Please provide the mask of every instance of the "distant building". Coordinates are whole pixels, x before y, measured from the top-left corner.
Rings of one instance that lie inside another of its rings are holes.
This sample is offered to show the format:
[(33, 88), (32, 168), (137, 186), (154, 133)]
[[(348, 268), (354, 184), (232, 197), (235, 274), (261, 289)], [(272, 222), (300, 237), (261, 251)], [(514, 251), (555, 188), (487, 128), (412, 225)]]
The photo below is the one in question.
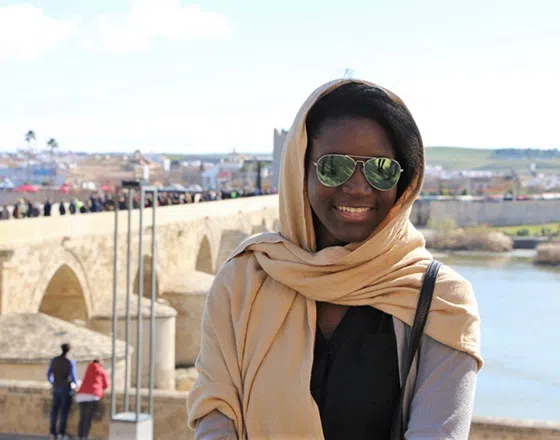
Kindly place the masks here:
[(274, 129), (273, 148), (272, 178), (272, 188), (278, 188), (279, 182), (279, 176), (281, 160), (283, 149), (288, 135), (288, 131), (284, 130), (280, 130)]
[(184, 183), (191, 185), (202, 185), (203, 180), (202, 172), (210, 167), (202, 164), (201, 161), (193, 161), (191, 162), (183, 162), (179, 171), (180, 175), (180, 179), (176, 179), (172, 181), (180, 180)]
[(202, 186), (207, 189), (213, 189), (218, 191), (224, 188), (224, 185), (233, 180), (235, 174), (241, 169), (242, 165), (241, 163), (229, 163), (225, 163), (219, 164), (207, 169), (202, 172)]
[(9, 179), (17, 186), (27, 182), (40, 185), (46, 182), (55, 185), (62, 185), (66, 180), (64, 175), (59, 174), (56, 166), (48, 164), (40, 164), (24, 167), (0, 167), (0, 180)]

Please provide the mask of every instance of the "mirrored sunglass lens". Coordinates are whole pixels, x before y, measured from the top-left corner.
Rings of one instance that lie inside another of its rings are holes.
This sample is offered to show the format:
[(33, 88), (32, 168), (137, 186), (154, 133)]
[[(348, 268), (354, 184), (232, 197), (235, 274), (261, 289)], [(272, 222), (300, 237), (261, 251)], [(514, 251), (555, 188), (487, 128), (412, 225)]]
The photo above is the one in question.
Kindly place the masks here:
[(354, 160), (345, 156), (331, 155), (327, 155), (320, 158), (317, 164), (317, 172), (319, 180), (323, 185), (331, 187), (338, 186), (345, 182), (352, 174), (354, 170)]
[(388, 190), (394, 187), (397, 183), (400, 177), (401, 172), (399, 163), (395, 160), (384, 158), (377, 158), (366, 161), (364, 169), (366, 178), (374, 188), (381, 190)]

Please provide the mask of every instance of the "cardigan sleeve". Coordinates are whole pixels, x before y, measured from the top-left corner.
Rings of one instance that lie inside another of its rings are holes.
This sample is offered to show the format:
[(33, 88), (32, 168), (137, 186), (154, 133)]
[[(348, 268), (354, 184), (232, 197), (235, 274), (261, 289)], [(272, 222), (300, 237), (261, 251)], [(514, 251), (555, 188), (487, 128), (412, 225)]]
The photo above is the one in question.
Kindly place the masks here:
[(243, 428), (243, 417), (241, 397), (239, 392), (242, 388), (242, 380), (238, 354), (239, 343), (235, 330), (234, 322), (238, 305), (232, 304), (232, 296), (243, 289), (238, 284), (247, 279), (242, 269), (244, 262), (242, 256), (237, 259), (230, 261), (223, 265), (216, 277), (208, 295), (202, 321), (201, 349), (195, 364), (198, 373), (198, 377), (187, 399), (189, 427), (195, 430), (198, 420), (216, 410), (223, 414), (233, 421), (236, 431), (240, 432)]
[(473, 411), (477, 372), (477, 361), (469, 355), (441, 344), (428, 336), (423, 335), (420, 353), (420, 361), (410, 408), (408, 425), (405, 435), (406, 440), (442, 440), (446, 439), (467, 440), (469, 432)]
[(195, 440), (237, 440), (238, 438), (236, 429), (232, 420), (218, 411), (215, 410), (204, 417), (198, 420), (195, 430)]

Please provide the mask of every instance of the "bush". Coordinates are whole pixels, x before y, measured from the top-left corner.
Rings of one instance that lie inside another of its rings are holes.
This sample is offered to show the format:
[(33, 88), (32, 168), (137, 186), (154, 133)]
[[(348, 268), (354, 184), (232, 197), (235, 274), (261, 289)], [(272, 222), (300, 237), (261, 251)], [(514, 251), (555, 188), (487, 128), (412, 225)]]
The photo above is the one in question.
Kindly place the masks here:
[(442, 231), (447, 232), (452, 230), (457, 229), (457, 225), (454, 219), (447, 216), (441, 219), (430, 218), (428, 222), (428, 227), (437, 231)]
[(560, 265), (560, 242), (553, 242), (551, 243), (546, 243), (538, 245), (536, 249), (537, 250), (537, 254), (535, 258), (535, 262), (539, 264)]
[(426, 241), (426, 247), (439, 250), (479, 250), (495, 252), (507, 252), (513, 250), (513, 239), (500, 232), (481, 228), (474, 230), (460, 230), (441, 232), (436, 233)]
[(529, 236), (530, 234), (529, 230), (525, 228), (517, 230), (517, 236), (524, 237)]

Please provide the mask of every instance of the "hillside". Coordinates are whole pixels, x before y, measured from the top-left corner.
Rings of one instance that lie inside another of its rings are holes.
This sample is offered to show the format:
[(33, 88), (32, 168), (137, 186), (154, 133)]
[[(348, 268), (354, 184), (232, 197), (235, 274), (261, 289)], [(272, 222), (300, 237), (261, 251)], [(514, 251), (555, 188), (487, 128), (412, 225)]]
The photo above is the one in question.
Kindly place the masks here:
[[(476, 170), (507, 171), (513, 168), (519, 175), (530, 175), (530, 164), (535, 163), (537, 172), (560, 174), (560, 150), (518, 149), (482, 149), (451, 147), (426, 147), (427, 163), (434, 166), (440, 165), (447, 170), (459, 169)], [(216, 163), (227, 158), (227, 154), (208, 154), (170, 154), (166, 156), (172, 160), (200, 160)]]
[(552, 150), (552, 154), (549, 150), (520, 150), (528, 153), (523, 154), (515, 150), (502, 150), (449, 147), (426, 147), (426, 157), (427, 163), (434, 166), (439, 165), (448, 170), (457, 169), (486, 170), (496, 171), (513, 169), (518, 173), (522, 175), (526, 175), (530, 173), (530, 165), (535, 162), (537, 172), (554, 173), (560, 173), (560, 152)]

